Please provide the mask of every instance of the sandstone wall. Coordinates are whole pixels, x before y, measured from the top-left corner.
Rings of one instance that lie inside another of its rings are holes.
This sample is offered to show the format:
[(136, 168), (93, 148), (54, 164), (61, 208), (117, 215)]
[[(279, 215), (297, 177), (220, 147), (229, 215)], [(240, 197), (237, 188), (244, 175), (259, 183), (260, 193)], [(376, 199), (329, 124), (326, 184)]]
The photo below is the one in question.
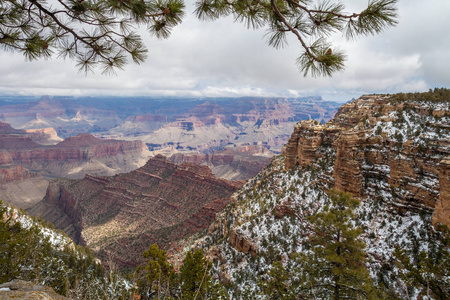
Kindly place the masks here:
[(297, 124), (291, 137), (283, 150), (285, 157), (285, 168), (289, 169), (298, 164), (302, 167), (317, 166), (326, 151), (332, 147), (336, 154), (332, 171), (325, 172), (331, 179), (326, 182), (339, 190), (346, 191), (360, 197), (376, 197), (377, 190), (392, 195), (392, 206), (398, 209), (406, 209), (434, 211), (433, 223), (449, 224), (449, 201), (448, 158), (450, 154), (450, 142), (444, 138), (439, 139), (432, 135), (426, 142), (427, 146), (414, 142), (414, 136), (399, 143), (400, 137), (383, 130), (375, 135), (377, 126), (389, 126), (398, 121), (399, 113), (408, 108), (420, 116), (429, 116), (428, 121), (419, 127), (423, 131), (434, 131), (439, 127), (441, 131), (448, 134), (449, 128), (437, 118), (450, 115), (448, 111), (438, 105), (432, 108), (424, 107), (424, 104), (411, 102), (405, 103), (390, 103), (388, 97), (375, 96), (364, 96), (342, 106), (334, 118), (325, 125), (318, 125), (311, 121), (302, 121)]
[(446, 159), (440, 162), (440, 169), (439, 184), (441, 188), (440, 191), (439, 200), (436, 207), (433, 217), (433, 223), (438, 224), (440, 223), (446, 225), (450, 228), (450, 159), (446, 157)]

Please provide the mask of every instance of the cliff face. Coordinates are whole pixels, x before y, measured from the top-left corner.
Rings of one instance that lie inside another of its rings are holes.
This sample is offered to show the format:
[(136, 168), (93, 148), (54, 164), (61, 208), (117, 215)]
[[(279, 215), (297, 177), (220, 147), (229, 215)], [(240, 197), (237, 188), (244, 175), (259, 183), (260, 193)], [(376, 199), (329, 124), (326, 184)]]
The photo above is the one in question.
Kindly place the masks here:
[(446, 225), (450, 227), (449, 225), (450, 221), (450, 165), (450, 160), (447, 156), (447, 158), (440, 162), (440, 171), (439, 180), (440, 192), (439, 199), (436, 205), (433, 217), (433, 223), (441, 223)]
[(58, 136), (56, 130), (53, 128), (42, 128), (40, 129), (28, 129), (24, 131), (30, 136), (30, 137), (33, 141), (39, 144), (44, 145), (53, 145), (57, 143), (62, 141), (63, 139)]
[[(270, 297), (260, 283), (262, 278), (267, 282), (279, 282), (281, 273), (286, 279), (284, 283), (290, 287), (286, 295), (302, 295), (306, 298), (313, 297), (313, 293), (303, 294), (312, 287), (310, 278), (319, 279), (315, 268), (311, 273), (311, 243), (316, 238), (322, 240), (323, 223), (314, 221), (312, 217), (333, 207), (330, 190), (335, 189), (352, 193), (360, 202), (352, 217), (351, 225), (359, 228), (362, 234), (357, 238), (365, 244), (366, 266), (375, 285), (389, 291), (387, 298), (420, 299), (427, 297), (448, 298), (448, 282), (443, 281), (433, 290), (425, 279), (406, 290), (410, 282), (405, 280), (405, 274), (425, 274), (419, 263), (437, 253), (442, 253), (443, 260), (435, 265), (444, 265), (450, 251), (445, 230), (435, 224), (449, 224), (449, 158), (450, 90), (443, 89), (427, 93), (385, 96), (364, 96), (343, 106), (331, 121), (323, 125), (313, 121), (302, 121), (296, 125), (293, 133), (283, 151), (285, 155), (275, 156), (269, 165), (248, 181), (233, 197), (233, 201), (218, 214), (207, 235), (194, 241), (193, 245), (204, 250), (232, 298), (240, 298), (243, 294), (252, 299)], [(397, 256), (400, 248), (411, 261), (411, 265), (404, 265)], [(274, 262), (279, 262), (283, 269), (274, 273)], [(326, 298), (332, 294), (316, 293)]]
[(432, 222), (450, 225), (448, 210), (449, 201), (448, 194), (448, 158), (450, 154), (449, 129), (448, 122), (450, 115), (449, 102), (436, 103), (416, 101), (396, 101), (387, 96), (364, 96), (359, 99), (343, 105), (333, 119), (325, 125), (316, 125), (311, 121), (303, 121), (297, 124), (291, 137), (284, 149), (287, 170), (298, 164), (303, 167), (311, 166), (319, 161), (328, 150), (335, 157), (333, 170), (326, 170), (322, 180), (332, 184), (336, 189), (349, 192), (356, 196), (365, 197), (375, 197), (379, 194), (389, 194), (394, 201), (390, 204), (398, 209), (410, 209), (436, 211)]
[(33, 214), (42, 216), (59, 228), (65, 229), (75, 240), (87, 245), (99, 254), (103, 259), (109, 251), (122, 267), (133, 266), (141, 262), (141, 253), (156, 241), (161, 247), (167, 247), (169, 243), (191, 235), (209, 226), (215, 216), (228, 202), (231, 195), (240, 185), (216, 178), (207, 167), (187, 164), (175, 165), (161, 155), (151, 159), (142, 167), (134, 171), (110, 177), (88, 176), (80, 180), (59, 179), (51, 182), (45, 199), (29, 211)]
[(19, 181), (37, 177), (41, 176), (40, 175), (36, 173), (30, 171), (26, 169), (21, 166), (13, 166), (15, 167), (7, 168), (1, 168), (0, 171), (0, 182), (3, 183), (13, 182), (17, 180)]

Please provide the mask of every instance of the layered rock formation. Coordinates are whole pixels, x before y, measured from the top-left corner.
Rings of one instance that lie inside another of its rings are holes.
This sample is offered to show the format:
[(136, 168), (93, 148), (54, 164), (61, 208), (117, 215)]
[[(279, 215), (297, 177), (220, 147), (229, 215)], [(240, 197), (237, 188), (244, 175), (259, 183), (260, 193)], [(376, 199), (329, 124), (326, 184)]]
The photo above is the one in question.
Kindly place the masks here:
[[(39, 145), (53, 145), (60, 141), (59, 137), (66, 138), (83, 133), (89, 133), (104, 139), (117, 139), (130, 141), (141, 140), (145, 143), (153, 155), (162, 154), (168, 157), (180, 153), (186, 154), (197, 153), (208, 155), (225, 148), (254, 146), (263, 147), (275, 153), (279, 153), (289, 137), (293, 125), (298, 121), (308, 119), (316, 119), (321, 122), (329, 120), (337, 110), (340, 104), (324, 101), (318, 97), (292, 98), (288, 99), (276, 98), (214, 98), (208, 99), (162, 98), (95, 98), (43, 97), (35, 102), (25, 98), (20, 104), (12, 105), (21, 101), (11, 101), (9, 105), (0, 106), (0, 119), (10, 123), (16, 128), (26, 129), (28, 135), (22, 135), (22, 141), (17, 137), (0, 145), (15, 145), (13, 150), (41, 148)], [(241, 151), (229, 164), (224, 161), (212, 163), (210, 158), (204, 158), (201, 163), (210, 166), (215, 174), (221, 177), (231, 179), (246, 179), (256, 174), (268, 161), (265, 155), (253, 155), (250, 160)], [(81, 178), (86, 172), (101, 175), (108, 175), (134, 169), (118, 167), (115, 162), (92, 159), (87, 163), (62, 165), (50, 163), (44, 168), (53, 170), (43, 175), (48, 177), (57, 176), (67, 176), (71, 178)], [(27, 164), (26, 167), (35, 170), (41, 170), (40, 161), (33, 165)], [(78, 155), (67, 150), (65, 155), (72, 156)], [(231, 156), (230, 151), (225, 150), (227, 157)], [(145, 160), (134, 168), (142, 165)], [(178, 157), (178, 161), (185, 160)]]
[(262, 146), (242, 146), (238, 147), (228, 147), (222, 150), (216, 151), (210, 154), (192, 153), (177, 153), (168, 158), (173, 162), (178, 164), (183, 163), (190, 163), (198, 165), (205, 165), (209, 167), (216, 176), (229, 180), (246, 180), (252, 177), (258, 173), (269, 163), (273, 153)]
[(450, 225), (449, 212), (449, 203), (448, 158), (450, 154), (450, 136), (448, 122), (450, 115), (448, 100), (435, 103), (424, 101), (399, 101), (393, 96), (364, 96), (341, 107), (335, 117), (325, 125), (317, 125), (310, 121), (304, 121), (297, 124), (292, 135), (283, 151), (286, 156), (286, 170), (298, 164), (304, 167), (317, 167), (323, 160), (334, 159), (334, 169), (326, 170), (322, 180), (339, 190), (346, 191), (361, 197), (376, 197), (381, 193), (385, 197), (394, 199), (391, 204), (398, 209), (409, 209), (435, 211), (433, 222)]
[(96, 132), (114, 127), (121, 123), (121, 121), (116, 112), (101, 107), (97, 108), (92, 106), (96, 104), (90, 99), (81, 102), (71, 97), (66, 98), (56, 97), (52, 99), (48, 97), (44, 97), (35, 101), (28, 101), (17, 105), (11, 104), (0, 107), (0, 119), (10, 124), (16, 128), (31, 130), (50, 128), (54, 129), (60, 137), (64, 138), (82, 133), (91, 132)]
[(447, 158), (440, 162), (440, 169), (439, 182), (440, 190), (439, 199), (436, 204), (434, 213), (433, 218), (433, 223), (438, 224), (436, 223), (441, 223), (446, 225), (450, 227), (450, 166), (450, 159)]
[(141, 253), (156, 241), (161, 247), (167, 247), (169, 243), (186, 237), (208, 227), (217, 213), (228, 203), (231, 195), (241, 184), (218, 179), (212, 174), (208, 167), (188, 164), (175, 165), (162, 156), (157, 156), (148, 161), (144, 166), (134, 171), (112, 177), (86, 176), (82, 180), (59, 179), (51, 182), (44, 200), (30, 210), (32, 214), (41, 216), (67, 232), (75, 240), (87, 245), (99, 254), (103, 259), (109, 252), (122, 267), (134, 266), (142, 262)]
[(108, 175), (131, 171), (145, 164), (150, 154), (145, 145), (139, 141), (123, 141), (98, 139), (88, 134), (82, 134), (67, 139), (54, 145), (52, 143), (58, 140), (54, 130), (19, 130), (12, 128), (8, 123), (0, 122), (0, 197), (7, 203), (25, 209), (43, 199), (49, 182), (45, 179), (57, 177), (82, 178), (85, 174)]
[(157, 110), (155, 115), (149, 114), (129, 119), (119, 126), (110, 130), (106, 135), (116, 138), (122, 138), (126, 139), (137, 138), (146, 142), (151, 151), (169, 156), (178, 152), (190, 152), (195, 151), (207, 154), (231, 145), (237, 146), (244, 145), (261, 145), (279, 153), (282, 145), (288, 140), (290, 130), (297, 121), (305, 119), (314, 118), (320, 121), (327, 121), (333, 116), (338, 106), (337, 104), (314, 98), (292, 99), (273, 99), (243, 98), (226, 100), (212, 99), (199, 104), (183, 113), (167, 118), (167, 122), (162, 123), (161, 111)]
[(31, 139), (35, 142), (42, 145), (52, 145), (57, 144), (57, 143), (62, 141), (63, 139), (58, 136), (56, 130), (53, 128), (44, 128), (40, 129), (28, 129), (24, 131), (29, 134)]
[[(281, 275), (287, 288), (277, 295), (327, 298), (332, 292), (321, 293), (321, 289), (314, 289), (311, 279), (320, 281), (326, 285), (327, 279), (317, 278), (317, 256), (310, 246), (320, 240), (317, 250), (329, 247), (332, 243), (323, 239), (335, 213), (327, 214), (340, 206), (333, 203), (336, 196), (342, 200), (346, 195), (330, 191), (335, 189), (352, 193), (360, 202), (351, 218), (351, 227), (362, 231), (357, 240), (364, 243), (365, 265), (377, 288), (385, 288), (390, 298), (448, 298), (448, 284), (444, 279), (431, 288), (428, 280), (417, 281), (413, 287), (405, 274), (427, 277), (429, 273), (420, 264), (440, 252), (435, 265), (444, 266), (449, 256), (448, 235), (439, 224), (449, 225), (449, 206), (450, 102), (450, 90), (439, 89), (428, 93), (400, 95), (380, 95), (364, 96), (343, 106), (331, 121), (323, 125), (313, 121), (303, 121), (297, 124), (292, 135), (283, 151), (285, 155), (275, 156), (269, 165), (251, 179), (233, 196), (233, 200), (217, 217), (207, 234), (193, 242), (194, 247), (203, 248), (218, 274), (217, 278), (222, 281), (232, 298), (247, 297), (253, 299), (270, 297), (274, 295), (263, 282), (279, 282)], [(436, 278), (445, 273), (441, 268), (435, 268)], [(316, 219), (319, 212), (331, 219)], [(341, 255), (337, 249), (335, 257)]]
[(117, 173), (130, 171), (143, 165), (150, 155), (145, 145), (140, 141), (131, 141), (105, 140), (96, 138), (88, 134), (81, 134), (77, 136), (69, 138), (55, 145), (42, 145), (35, 142), (32, 137), (42, 137), (42, 134), (51, 133), (49, 136), (54, 136), (52, 130), (35, 131), (29, 132), (21, 130), (14, 130), (7, 124), (3, 123), (1, 128), (3, 128), (0, 134), (0, 161), (2, 164), (21, 165), (26, 168), (40, 173), (45, 176), (51, 177), (60, 176), (58, 177), (81, 178), (87, 173), (101, 175), (113, 175)]

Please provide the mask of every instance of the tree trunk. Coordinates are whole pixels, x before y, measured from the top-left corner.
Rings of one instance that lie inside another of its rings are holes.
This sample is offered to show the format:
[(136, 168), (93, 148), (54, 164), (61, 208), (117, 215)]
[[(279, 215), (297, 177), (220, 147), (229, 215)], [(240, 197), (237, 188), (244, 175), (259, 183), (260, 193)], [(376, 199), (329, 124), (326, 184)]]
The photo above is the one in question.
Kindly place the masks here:
[(339, 281), (338, 277), (335, 277), (334, 279), (335, 283), (334, 292), (334, 300), (339, 300), (340, 298), (340, 285), (338, 283), (338, 279)]

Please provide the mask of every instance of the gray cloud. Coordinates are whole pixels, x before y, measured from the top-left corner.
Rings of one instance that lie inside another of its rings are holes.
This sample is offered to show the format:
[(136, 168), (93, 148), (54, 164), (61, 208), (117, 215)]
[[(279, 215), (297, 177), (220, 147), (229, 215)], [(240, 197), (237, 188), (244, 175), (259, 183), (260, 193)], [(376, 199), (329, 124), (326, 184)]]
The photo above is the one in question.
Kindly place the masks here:
[[(348, 53), (347, 70), (330, 78), (304, 78), (295, 67), (295, 60), (302, 50), (293, 38), (288, 48), (279, 50), (267, 46), (263, 38), (264, 30), (248, 30), (241, 24), (233, 23), (232, 18), (209, 22), (198, 21), (190, 14), (192, 6), (188, 4), (188, 15), (182, 24), (174, 30), (170, 39), (161, 41), (145, 37), (150, 57), (141, 65), (129, 64), (125, 71), (118, 71), (117, 76), (85, 75), (77, 72), (73, 62), (54, 59), (46, 61), (25, 62), (20, 54), (0, 51), (0, 94), (117, 95), (241, 96), (249, 95), (262, 96), (323, 95), (325, 99), (345, 101), (364, 93), (373, 93), (421, 91), (437, 86), (450, 87), (450, 38), (447, 34), (450, 30), (450, 2), (446, 0), (404, 0), (399, 2), (400, 24), (377, 36), (363, 37), (356, 41), (343, 41), (341, 36), (332, 37), (336, 43)], [(346, 1), (349, 10), (362, 8), (360, 0)]]

